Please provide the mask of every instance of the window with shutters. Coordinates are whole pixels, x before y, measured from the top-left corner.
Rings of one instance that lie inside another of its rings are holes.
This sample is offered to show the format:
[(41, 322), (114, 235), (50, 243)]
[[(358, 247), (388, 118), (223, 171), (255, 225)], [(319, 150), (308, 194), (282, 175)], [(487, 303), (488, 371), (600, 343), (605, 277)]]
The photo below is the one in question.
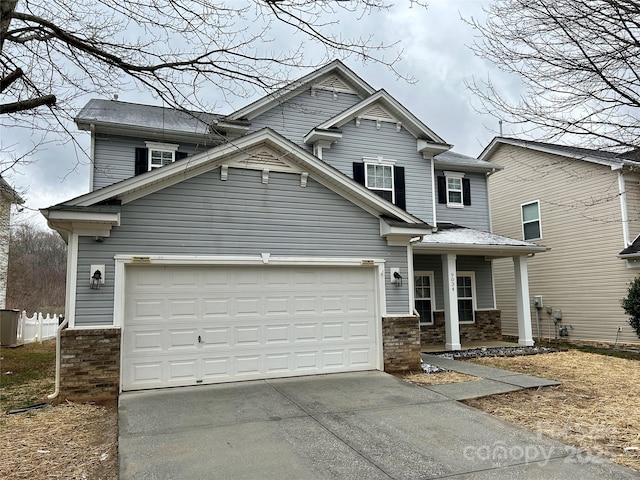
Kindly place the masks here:
[(381, 157), (363, 157), (363, 162), (353, 162), (353, 179), (379, 196), (401, 208), (406, 210), (405, 179), (405, 171), (404, 167), (395, 165), (395, 160), (385, 159)]
[(174, 162), (176, 158), (176, 152), (178, 148), (178, 145), (152, 142), (146, 142), (148, 153), (148, 170), (159, 168), (163, 166), (168, 165)]
[(471, 189), (470, 180), (465, 177), (465, 173), (459, 172), (445, 171), (443, 176), (437, 176), (438, 198), (438, 203), (445, 204), (449, 208), (463, 208), (471, 205)]
[(366, 177), (366, 187), (375, 192), (380, 196), (393, 203), (394, 201), (394, 193), (393, 166), (387, 164), (369, 163), (365, 163)]

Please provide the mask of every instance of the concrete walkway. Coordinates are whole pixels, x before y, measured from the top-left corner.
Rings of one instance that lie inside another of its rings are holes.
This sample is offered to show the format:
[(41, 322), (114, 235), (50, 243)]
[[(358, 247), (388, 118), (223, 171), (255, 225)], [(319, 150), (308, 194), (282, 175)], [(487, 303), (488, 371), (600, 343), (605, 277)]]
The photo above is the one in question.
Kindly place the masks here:
[(429, 354), (422, 354), (423, 362), (432, 365), (452, 371), (478, 377), (480, 380), (459, 383), (430, 386), (426, 388), (454, 400), (462, 400), (515, 391), (527, 388), (532, 388), (561, 385), (559, 382), (499, 369), (474, 364), (467, 362), (444, 358), (440, 356)]
[[(603, 459), (580, 455), (572, 448), (469, 407), (451, 398), (452, 392), (439, 393), (432, 388), (422, 388), (381, 372), (371, 371), (212, 385), (127, 393), (120, 395), (119, 431), (120, 479), (186, 479), (280, 479), (284, 480), (341, 479), (517, 479), (571, 480), (638, 479), (637, 473)], [(494, 381), (507, 386), (505, 375)]]

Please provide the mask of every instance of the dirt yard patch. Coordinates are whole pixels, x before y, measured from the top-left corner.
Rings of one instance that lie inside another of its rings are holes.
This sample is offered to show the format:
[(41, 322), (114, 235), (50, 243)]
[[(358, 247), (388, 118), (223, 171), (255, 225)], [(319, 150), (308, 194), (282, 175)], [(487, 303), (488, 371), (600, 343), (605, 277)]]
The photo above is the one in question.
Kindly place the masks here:
[(640, 361), (623, 359), (571, 350), (566, 352), (510, 358), (479, 358), (472, 362), (554, 380), (561, 382), (561, 386), (521, 391), (466, 401), (468, 405), (562, 442), (579, 448), (587, 452), (580, 458), (587, 459), (588, 455), (598, 455), (640, 472), (640, 410), (639, 406), (640, 390)]
[(48, 401), (46, 396), (54, 390), (55, 358), (55, 341), (48, 341), (41, 344), (35, 343), (13, 349), (3, 348), (0, 352), (0, 421), (0, 449), (3, 459), (0, 463), (0, 478), (39, 480), (43, 479), (114, 480), (118, 479), (117, 427), (117, 409), (115, 404), (102, 406), (98, 405), (66, 403), (18, 414), (6, 415), (5, 411)]

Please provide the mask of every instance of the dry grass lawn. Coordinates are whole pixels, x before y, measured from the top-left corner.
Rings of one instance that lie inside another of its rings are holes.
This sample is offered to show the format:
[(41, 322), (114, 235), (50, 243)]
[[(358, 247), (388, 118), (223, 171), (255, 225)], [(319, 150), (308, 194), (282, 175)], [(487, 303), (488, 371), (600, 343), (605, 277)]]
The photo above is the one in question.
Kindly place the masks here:
[(104, 406), (64, 402), (58, 405), (17, 414), (5, 415), (6, 411), (47, 401), (47, 397), (54, 389), (55, 361), (55, 341), (48, 341), (41, 344), (34, 343), (13, 349), (3, 347), (0, 351), (0, 440), (0, 451), (2, 455), (0, 463), (0, 478), (26, 480), (54, 479), (87, 480), (118, 480), (117, 436), (117, 409), (115, 405)]
[[(473, 362), (560, 381), (563, 385), (488, 397), (466, 402), (470, 405), (509, 421), (640, 471), (640, 362), (574, 351), (519, 357), (478, 359)], [(53, 388), (53, 360), (55, 356), (54, 342), (46, 342), (41, 345), (33, 344), (15, 349), (1, 349), (0, 354), (0, 395), (2, 411), (0, 415), (0, 449), (2, 456), (0, 463), (0, 478), (39, 480), (43, 479), (118, 480), (117, 424), (117, 409), (115, 405), (103, 406), (87, 404), (62, 403), (55, 406), (13, 415), (4, 415), (5, 410), (44, 401)], [(453, 372), (431, 374), (415, 374), (405, 377), (411, 382), (424, 385), (471, 381), (477, 378)]]
[(469, 405), (501, 418), (584, 450), (589, 454), (602, 456), (640, 472), (640, 361), (623, 359), (571, 350), (566, 352), (507, 358), (480, 358), (472, 361), (475, 363), (555, 380), (561, 382), (561, 386), (521, 391), (466, 401)]

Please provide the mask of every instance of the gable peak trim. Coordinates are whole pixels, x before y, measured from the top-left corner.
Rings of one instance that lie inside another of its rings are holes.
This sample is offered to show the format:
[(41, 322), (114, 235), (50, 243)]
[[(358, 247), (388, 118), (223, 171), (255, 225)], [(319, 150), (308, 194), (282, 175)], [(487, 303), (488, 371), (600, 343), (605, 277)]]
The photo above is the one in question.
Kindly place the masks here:
[(357, 92), (336, 74), (332, 74), (314, 83), (311, 87), (312, 95), (314, 90), (327, 90), (336, 93), (340, 93), (357, 94)]

